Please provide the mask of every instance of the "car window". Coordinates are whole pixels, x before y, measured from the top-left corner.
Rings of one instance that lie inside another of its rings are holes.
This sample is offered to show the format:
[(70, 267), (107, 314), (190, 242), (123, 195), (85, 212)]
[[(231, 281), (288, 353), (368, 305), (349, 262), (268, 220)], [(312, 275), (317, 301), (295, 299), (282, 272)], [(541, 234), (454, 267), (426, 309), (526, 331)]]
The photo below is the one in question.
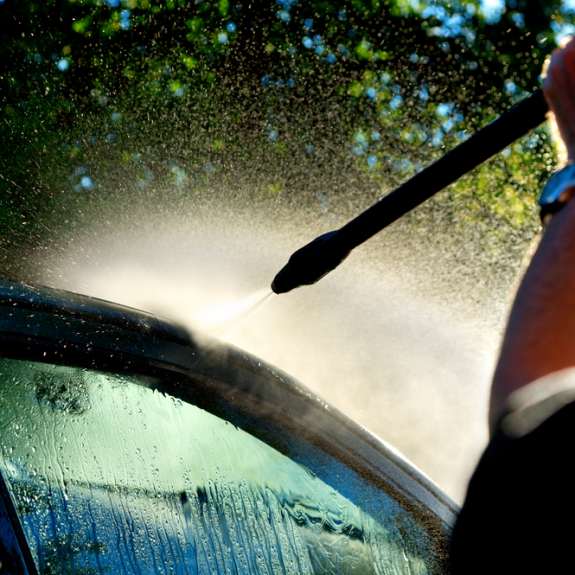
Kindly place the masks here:
[(0, 358), (0, 468), (20, 518), (39, 573), (210, 573), (325, 573), (429, 573), (437, 569), (425, 528), (394, 500), (335, 459), (322, 454), (321, 478), (313, 469), (315, 447), (308, 444), (305, 455), (285, 454), (229, 422), (162, 391), (161, 381), (145, 376), (106, 373), (87, 369)]

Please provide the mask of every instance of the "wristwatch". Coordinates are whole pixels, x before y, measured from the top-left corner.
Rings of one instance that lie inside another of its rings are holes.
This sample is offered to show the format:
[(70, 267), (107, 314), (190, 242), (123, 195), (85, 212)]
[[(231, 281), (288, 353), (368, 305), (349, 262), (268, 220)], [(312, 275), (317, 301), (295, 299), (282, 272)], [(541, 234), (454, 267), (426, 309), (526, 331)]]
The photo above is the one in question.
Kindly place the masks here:
[(571, 164), (566, 166), (554, 174), (544, 187), (538, 202), (540, 209), (540, 215), (542, 223), (546, 225), (554, 214), (560, 210), (571, 198), (575, 196), (575, 164)]

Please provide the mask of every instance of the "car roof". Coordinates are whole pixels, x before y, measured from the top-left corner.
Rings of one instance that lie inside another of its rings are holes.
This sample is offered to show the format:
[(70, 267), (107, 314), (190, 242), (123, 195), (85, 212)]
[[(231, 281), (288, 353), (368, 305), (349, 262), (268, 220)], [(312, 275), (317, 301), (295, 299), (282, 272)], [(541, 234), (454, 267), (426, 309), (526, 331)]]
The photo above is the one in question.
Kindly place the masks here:
[(428, 478), (393, 448), (316, 395), (293, 377), (240, 349), (189, 331), (178, 324), (149, 313), (85, 295), (29, 284), (0, 280), (0, 339), (3, 349), (17, 356), (42, 361), (75, 353), (85, 358), (99, 351), (98, 368), (104, 359), (112, 366), (122, 363), (125, 367), (143, 360), (157, 366), (165, 366), (215, 379), (225, 388), (224, 400), (234, 402), (248, 398), (252, 405), (267, 405), (266, 409), (275, 411), (298, 433), (307, 434), (341, 460), (355, 465), (355, 469), (375, 483), (386, 482), (399, 497), (424, 513), (435, 515), (444, 530), (450, 532), (460, 508)]

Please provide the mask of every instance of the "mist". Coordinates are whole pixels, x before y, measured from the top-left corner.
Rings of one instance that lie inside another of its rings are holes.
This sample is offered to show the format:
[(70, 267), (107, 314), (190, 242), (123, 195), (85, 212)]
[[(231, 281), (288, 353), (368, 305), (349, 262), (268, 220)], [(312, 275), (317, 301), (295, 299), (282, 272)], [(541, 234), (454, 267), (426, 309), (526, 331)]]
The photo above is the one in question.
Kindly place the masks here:
[[(487, 408), (490, 380), (516, 276), (498, 284), (478, 280), (484, 275), (479, 267), (472, 273), (473, 230), (469, 231), (466, 244), (469, 254), (461, 254), (461, 241), (448, 242), (445, 235), (422, 242), (419, 235), (396, 226), (356, 249), (340, 267), (313, 286), (300, 288), (282, 296), (274, 295), (231, 331), (221, 332), (221, 322), (206, 320), (206, 312), (216, 306), (235, 306), (248, 298), (260, 299), (268, 293), (272, 279), (294, 251), (324, 231), (326, 222), (309, 223), (303, 215), (289, 218), (289, 211), (279, 211), (273, 202), (249, 208), (198, 203), (187, 210), (150, 213), (149, 206), (116, 216), (105, 214), (57, 249), (47, 250), (37, 272), (42, 283), (116, 302), (169, 318), (197, 334), (216, 335), (289, 373), (344, 413), (400, 451), (456, 501), (462, 502), (469, 477), (487, 440)], [(457, 260), (468, 265), (453, 265)]]

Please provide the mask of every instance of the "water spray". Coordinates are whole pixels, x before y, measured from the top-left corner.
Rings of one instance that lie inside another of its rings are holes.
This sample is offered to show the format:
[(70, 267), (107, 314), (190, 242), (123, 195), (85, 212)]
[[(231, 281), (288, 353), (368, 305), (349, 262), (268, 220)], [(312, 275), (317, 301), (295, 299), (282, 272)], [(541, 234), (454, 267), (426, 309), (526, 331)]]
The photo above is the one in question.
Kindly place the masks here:
[(202, 309), (196, 314), (194, 319), (201, 327), (212, 335), (224, 341), (260, 308), (266, 303), (273, 294), (266, 288), (261, 290), (242, 300), (231, 301)]
[(404, 215), (538, 126), (545, 121), (548, 108), (541, 88), (505, 113), (406, 182), (338, 230), (322, 235), (292, 254), (287, 264), (274, 278), (270, 288), (277, 294), (286, 293), (298, 287), (314, 284), (338, 266), (353, 249)]

